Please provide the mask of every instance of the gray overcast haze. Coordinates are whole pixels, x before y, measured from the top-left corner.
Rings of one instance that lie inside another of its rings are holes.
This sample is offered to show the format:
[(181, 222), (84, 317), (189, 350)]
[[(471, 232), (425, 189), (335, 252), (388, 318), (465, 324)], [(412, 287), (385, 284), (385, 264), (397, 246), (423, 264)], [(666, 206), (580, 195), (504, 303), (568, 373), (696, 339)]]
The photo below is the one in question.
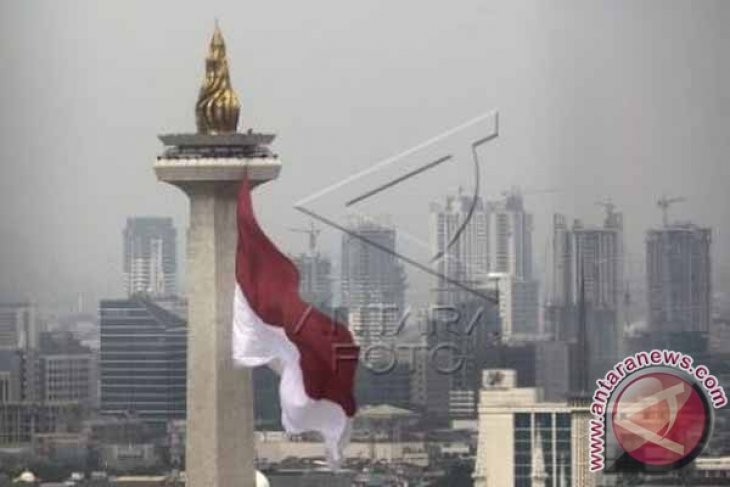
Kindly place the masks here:
[[(263, 226), (286, 252), (305, 250), (305, 236), (286, 230), (308, 222), (292, 205), (305, 196), (485, 111), (500, 110), (500, 137), (481, 150), (483, 195), (493, 199), (514, 184), (525, 188), (527, 208), (536, 215), (535, 260), (543, 270), (551, 213), (557, 210), (598, 224), (603, 212), (593, 202), (610, 196), (626, 217), (630, 277), (642, 285), (644, 230), (662, 219), (654, 201), (663, 193), (686, 196), (688, 202), (672, 207), (672, 217), (713, 226), (716, 290), (725, 291), (730, 283), (728, 220), (730, 216), (729, 168), (730, 140), (730, 1), (560, 1), (468, 0), (456, 2), (393, 1), (225, 2), (134, 1), (4, 1), (0, 6), (1, 128), (0, 161), (0, 301), (30, 297), (46, 307), (70, 307), (81, 294), (90, 312), (100, 297), (121, 295), (122, 228), (128, 215), (169, 215), (175, 219), (182, 248), (187, 224), (187, 200), (179, 190), (156, 181), (151, 164), (162, 149), (158, 133), (194, 131), (194, 103), (203, 74), (207, 44), (217, 17), (226, 40), (233, 84), (242, 102), (242, 127), (278, 133), (274, 148), (285, 164), (279, 180), (256, 190), (256, 206)], [(426, 222), (429, 202), (472, 182), (468, 173), (451, 175), (448, 186), (432, 175), (403, 190), (395, 206), (385, 197), (376, 212), (392, 214), (395, 221)], [(340, 237), (334, 229), (323, 233), (322, 246), (335, 257)], [(424, 276), (411, 272), (413, 290)]]

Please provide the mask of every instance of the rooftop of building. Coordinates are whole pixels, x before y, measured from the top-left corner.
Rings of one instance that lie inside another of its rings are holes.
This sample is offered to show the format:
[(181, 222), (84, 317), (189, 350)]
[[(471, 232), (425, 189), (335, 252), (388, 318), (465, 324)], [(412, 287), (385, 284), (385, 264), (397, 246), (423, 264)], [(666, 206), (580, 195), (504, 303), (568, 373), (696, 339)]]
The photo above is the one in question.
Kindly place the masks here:
[(359, 409), (358, 416), (364, 418), (380, 419), (402, 417), (413, 417), (418, 415), (412, 411), (387, 404), (383, 404), (379, 405), (372, 405), (364, 406)]

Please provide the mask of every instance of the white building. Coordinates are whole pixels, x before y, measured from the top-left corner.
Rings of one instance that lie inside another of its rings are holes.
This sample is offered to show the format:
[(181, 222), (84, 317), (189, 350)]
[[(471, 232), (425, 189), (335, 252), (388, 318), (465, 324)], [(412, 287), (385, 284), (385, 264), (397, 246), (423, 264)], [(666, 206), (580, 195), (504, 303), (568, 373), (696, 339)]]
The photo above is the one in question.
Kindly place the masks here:
[(528, 339), (536, 337), (539, 333), (539, 283), (534, 280), (524, 280), (507, 273), (491, 273), (490, 279), (499, 296), (499, 313), (501, 325), (501, 338), (505, 341)]
[(499, 369), (484, 370), (479, 400), (479, 435), (476, 465), (473, 475), (475, 486), (524, 487), (561, 487), (565, 486), (586, 487), (587, 483), (578, 483), (578, 478), (594, 475), (586, 471), (588, 462), (578, 462), (576, 452), (580, 450), (583, 436), (576, 431), (575, 416), (581, 416), (585, 408), (556, 402), (543, 402), (541, 389), (535, 388), (518, 388), (515, 370)]
[[(431, 203), (430, 231), (433, 256), (437, 256), (434, 270), (441, 276), (467, 284), (477, 286), (486, 284), (489, 271), (489, 214), (483, 200), (478, 197), (474, 200), (460, 194), (456, 197), (447, 196), (445, 205)], [(436, 284), (437, 292), (451, 286), (441, 277)], [(437, 296), (437, 302), (445, 301)]]
[(490, 202), (489, 209), (490, 214), (489, 239), (489, 266), (490, 272), (505, 273), (510, 274), (519, 279), (528, 280), (533, 278), (532, 259), (532, 230), (533, 224), (532, 215), (525, 212), (521, 193), (514, 188), (511, 192), (507, 193), (504, 200)]
[(12, 350), (17, 349), (33, 349), (37, 347), (38, 336), (39, 332), (35, 306), (31, 304), (23, 302), (24, 303), (0, 303), (0, 349)]
[(129, 295), (142, 293), (155, 297), (162, 297), (175, 295), (177, 291), (176, 280), (177, 276), (176, 239), (176, 232), (171, 218), (146, 217), (128, 218), (123, 234), (124, 248), (124, 266), (125, 288)]
[(540, 335), (539, 318), (539, 282), (533, 278), (532, 245), (532, 215), (524, 211), (522, 196), (518, 190), (514, 189), (501, 201), (490, 202), (489, 209), (489, 264), (491, 285), (496, 286), (499, 294), (500, 318), (502, 325), (502, 337), (508, 340), (512, 337), (526, 338)]

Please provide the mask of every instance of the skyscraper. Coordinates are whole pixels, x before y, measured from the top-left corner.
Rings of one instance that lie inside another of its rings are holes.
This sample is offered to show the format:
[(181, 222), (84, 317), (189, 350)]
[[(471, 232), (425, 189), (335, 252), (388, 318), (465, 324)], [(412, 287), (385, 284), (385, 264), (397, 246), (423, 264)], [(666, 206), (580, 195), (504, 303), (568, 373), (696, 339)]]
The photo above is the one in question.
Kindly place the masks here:
[(646, 254), (649, 328), (656, 335), (690, 332), (708, 333), (711, 316), (711, 229), (686, 223), (668, 225), (658, 229), (648, 230), (646, 240)]
[(504, 200), (490, 202), (489, 255), (490, 264), (489, 268), (491, 272), (509, 274), (521, 280), (532, 280), (532, 215), (525, 212), (522, 195), (516, 188), (505, 194)]
[(623, 284), (623, 226), (621, 213), (610, 212), (606, 219), (602, 228), (594, 228), (584, 227), (580, 221), (576, 221), (573, 228), (575, 254), (578, 260), (578, 266), (582, 267), (582, 275), (585, 282), (585, 297), (587, 305), (594, 310), (610, 310), (616, 313), (620, 304), (621, 291)]
[[(618, 345), (621, 334), (618, 320), (620, 313), (623, 284), (623, 216), (609, 203), (605, 203), (607, 212), (602, 226), (586, 226), (578, 219), (568, 228), (565, 216), (556, 213), (553, 218), (553, 230), (552, 287), (546, 310), (546, 322), (548, 331), (561, 341), (575, 342), (577, 338), (579, 300), (584, 299), (588, 339), (591, 346), (591, 368), (589, 375), (592, 381), (597, 375), (601, 375), (612, 366), (618, 355)], [(582, 299), (579, 292), (582, 279), (584, 286)]]
[(493, 283), (493, 289), (498, 293), (499, 299), (498, 304), (500, 317), (502, 338), (508, 341), (514, 339), (533, 337), (539, 332), (539, 282), (533, 279), (522, 279), (507, 273), (491, 273), (490, 278)]
[(39, 333), (38, 324), (36, 317), (35, 306), (26, 302), (18, 303), (0, 303), (0, 349), (6, 349), (10, 350), (19, 349), (33, 349), (37, 347), (38, 333)]
[(176, 239), (176, 232), (171, 218), (157, 217), (137, 217), (127, 219), (127, 223), (123, 233), (124, 243), (124, 257), (123, 261), (125, 281), (125, 289), (130, 296), (139, 293), (143, 293), (153, 297), (172, 296), (177, 292), (176, 280), (177, 276)]
[(502, 325), (502, 336), (506, 341), (516, 337), (536, 336), (539, 332), (539, 282), (533, 278), (532, 259), (532, 215), (525, 211), (521, 193), (514, 189), (506, 194), (503, 200), (490, 202), (489, 209), (489, 278), (499, 293), (500, 320)]
[(341, 259), (341, 269), (342, 305), (350, 309), (370, 305), (394, 305), (399, 309), (403, 309), (405, 292), (405, 276), (403, 268), (396, 255), (396, 231), (392, 227), (364, 221), (358, 221), (351, 225), (347, 232), (343, 233)]
[(349, 310), (348, 318), (355, 340), (363, 346), (390, 340), (396, 332), (401, 314), (404, 310), (405, 290), (405, 276), (403, 268), (396, 255), (396, 233), (393, 228), (369, 222), (360, 221), (350, 226), (349, 231), (343, 234), (341, 270), (342, 305)]
[[(389, 403), (408, 406), (404, 401), (410, 398), (410, 382), (406, 372), (399, 365), (388, 374), (377, 376), (369, 372), (368, 366), (378, 368), (390, 360), (389, 350), (396, 338), (404, 307), (405, 295), (405, 277), (403, 268), (396, 255), (396, 231), (389, 226), (363, 221), (356, 221), (343, 233), (341, 257), (341, 304), (348, 311), (347, 319), (355, 341), (361, 348), (361, 369), (357, 374), (366, 380), (358, 385), (356, 394), (360, 403)], [(393, 387), (396, 381), (402, 385)]]
[(168, 420), (185, 418), (186, 402), (187, 326), (183, 318), (162, 308), (144, 297), (135, 296), (125, 300), (102, 300), (100, 306), (101, 355), (100, 360), (101, 390), (101, 410), (105, 413), (134, 412), (148, 423), (163, 423)]
[(293, 260), (298, 269), (300, 277), (300, 294), (304, 300), (326, 311), (327, 308), (332, 306), (332, 292), (331, 263), (329, 259), (317, 252), (315, 253), (301, 254), (293, 258)]
[(449, 283), (446, 279), (457, 281), (466, 285), (482, 286), (487, 283), (489, 271), (489, 215), (487, 207), (479, 196), (474, 200), (461, 194), (456, 197), (448, 196), (444, 205), (436, 203), (431, 204), (430, 232), (431, 236), (432, 254), (437, 257), (434, 270), (442, 277), (437, 278), (434, 300), (438, 303), (447, 303), (453, 300), (453, 291), (458, 291), (454, 285)]

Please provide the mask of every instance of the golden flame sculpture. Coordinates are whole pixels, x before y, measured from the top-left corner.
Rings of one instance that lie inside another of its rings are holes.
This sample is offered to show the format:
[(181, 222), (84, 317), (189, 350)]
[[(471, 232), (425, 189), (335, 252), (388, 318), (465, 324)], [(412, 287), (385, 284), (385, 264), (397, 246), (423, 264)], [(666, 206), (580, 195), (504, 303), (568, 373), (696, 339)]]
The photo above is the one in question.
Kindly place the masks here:
[(196, 122), (198, 133), (205, 134), (236, 133), (240, 111), (240, 102), (231, 85), (226, 54), (225, 43), (217, 22), (209, 47), (209, 53), (206, 59), (206, 71), (205, 78), (201, 87), (196, 105)]

